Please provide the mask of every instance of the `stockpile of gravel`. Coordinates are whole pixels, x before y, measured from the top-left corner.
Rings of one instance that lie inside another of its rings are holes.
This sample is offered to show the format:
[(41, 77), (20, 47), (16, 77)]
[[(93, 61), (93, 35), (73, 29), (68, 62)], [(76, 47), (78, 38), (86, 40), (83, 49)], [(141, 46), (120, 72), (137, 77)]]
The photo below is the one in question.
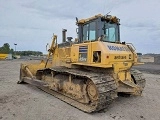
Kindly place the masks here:
[[(160, 54), (145, 54), (139, 57), (145, 56), (155, 57), (154, 58), (154, 63), (148, 63), (151, 64), (160, 64)], [(139, 58), (139, 59), (140, 59), (141, 58)]]

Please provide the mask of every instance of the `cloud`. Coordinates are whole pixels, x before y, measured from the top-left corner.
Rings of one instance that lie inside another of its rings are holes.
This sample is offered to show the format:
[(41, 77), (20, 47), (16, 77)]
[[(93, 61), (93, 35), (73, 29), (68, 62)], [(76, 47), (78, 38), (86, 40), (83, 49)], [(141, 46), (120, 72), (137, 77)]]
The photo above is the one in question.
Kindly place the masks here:
[(68, 36), (76, 37), (76, 28), (75, 21), (76, 23), (75, 17), (82, 18), (87, 18), (96, 14), (102, 13), (103, 14), (110, 12), (110, 14), (115, 15), (121, 19), (121, 40), (124, 41), (133, 43), (137, 49), (137, 52), (144, 52), (142, 53), (152, 52), (159, 53), (160, 49), (157, 49), (160, 42), (159, 37), (160, 39), (160, 20), (159, 22), (160, 14), (159, 15), (160, 8), (160, 4), (159, 0), (122, 0), (124, 1), (116, 0), (94, 0), (82, 1), (68, 0), (70, 1), (62, 0), (57, 1), (53, 0), (31, 0), (23, 1), (15, 0), (13, 1), (7, 0), (3, 1), (0, 1), (0, 46), (5, 42), (11, 43), (11, 47), (14, 47), (12, 43), (17, 43), (17, 49), (22, 50), (37, 50), (45, 52), (45, 45), (51, 42), (51, 37), (53, 33), (58, 35), (58, 41), (61, 42), (61, 32), (62, 28), (68, 28), (67, 35)]

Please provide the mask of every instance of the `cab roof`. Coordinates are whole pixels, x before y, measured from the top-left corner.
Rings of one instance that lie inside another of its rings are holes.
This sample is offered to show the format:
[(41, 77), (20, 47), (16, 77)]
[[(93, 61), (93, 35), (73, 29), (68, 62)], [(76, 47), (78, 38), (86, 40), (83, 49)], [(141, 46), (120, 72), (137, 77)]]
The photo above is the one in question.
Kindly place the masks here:
[(119, 23), (120, 21), (120, 19), (115, 16), (107, 15), (106, 15), (99, 14), (95, 15), (91, 17), (90, 18), (77, 20), (76, 24), (84, 24), (88, 22), (96, 19), (100, 17), (100, 18), (109, 22), (110, 21), (111, 21), (115, 23)]

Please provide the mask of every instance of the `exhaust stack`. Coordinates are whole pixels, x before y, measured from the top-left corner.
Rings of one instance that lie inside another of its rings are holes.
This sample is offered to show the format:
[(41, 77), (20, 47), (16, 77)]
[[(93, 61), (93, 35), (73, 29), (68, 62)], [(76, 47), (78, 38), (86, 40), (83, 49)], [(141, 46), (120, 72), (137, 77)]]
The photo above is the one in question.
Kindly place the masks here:
[(67, 29), (62, 29), (62, 42), (66, 42), (66, 35)]

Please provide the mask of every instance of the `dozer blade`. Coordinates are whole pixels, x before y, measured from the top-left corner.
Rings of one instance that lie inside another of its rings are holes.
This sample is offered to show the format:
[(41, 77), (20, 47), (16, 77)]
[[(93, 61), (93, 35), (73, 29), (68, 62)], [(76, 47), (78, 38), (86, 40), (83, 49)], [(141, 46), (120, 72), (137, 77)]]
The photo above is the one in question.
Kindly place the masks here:
[(33, 79), (28, 77), (24, 77), (23, 80), (23, 82), (33, 85), (37, 87), (46, 87), (47, 85), (48, 84), (43, 81), (37, 80), (38, 79)]

